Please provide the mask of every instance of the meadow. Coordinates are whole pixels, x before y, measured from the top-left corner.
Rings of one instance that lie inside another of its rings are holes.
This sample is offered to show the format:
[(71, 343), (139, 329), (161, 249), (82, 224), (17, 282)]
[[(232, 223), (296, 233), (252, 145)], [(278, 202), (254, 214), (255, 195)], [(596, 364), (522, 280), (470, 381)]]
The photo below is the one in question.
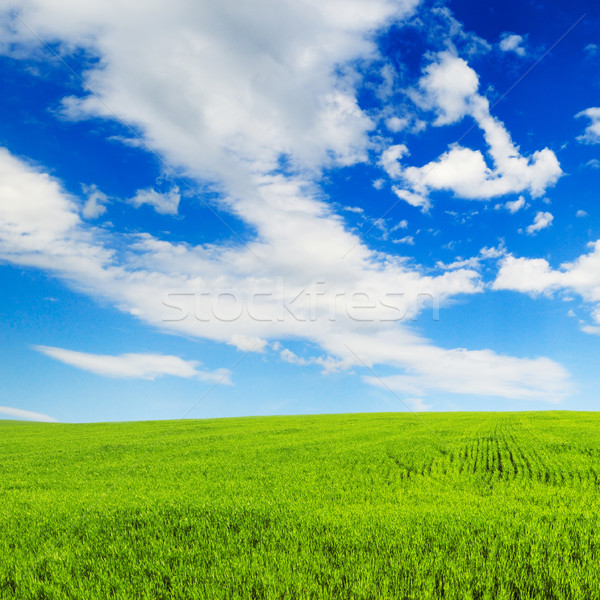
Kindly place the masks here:
[(167, 599), (318, 599), (591, 599), (600, 597), (600, 416), (595, 413), (512, 413), (362, 414), (96, 424), (49, 424), (0, 421), (0, 598), (35, 599)]

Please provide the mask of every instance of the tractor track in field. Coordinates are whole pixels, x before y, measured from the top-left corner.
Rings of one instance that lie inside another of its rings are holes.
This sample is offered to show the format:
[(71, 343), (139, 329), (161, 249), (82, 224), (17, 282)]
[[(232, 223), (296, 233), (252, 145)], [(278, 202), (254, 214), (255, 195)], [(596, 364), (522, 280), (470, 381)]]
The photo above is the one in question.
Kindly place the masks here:
[[(587, 481), (596, 486), (600, 485), (600, 464), (600, 450), (590, 446), (578, 447), (555, 438), (543, 439), (544, 431), (539, 435), (533, 435), (530, 426), (522, 420), (507, 420), (487, 429), (484, 422), (474, 431), (466, 432), (443, 448), (430, 445), (424, 453), (404, 453), (388, 448), (386, 459), (392, 461), (398, 472), (397, 479), (417, 481), (424, 478), (449, 479), (478, 477), (488, 484), (494, 482), (528, 481), (555, 487), (579, 485)], [(579, 460), (580, 466), (573, 468), (573, 457)]]

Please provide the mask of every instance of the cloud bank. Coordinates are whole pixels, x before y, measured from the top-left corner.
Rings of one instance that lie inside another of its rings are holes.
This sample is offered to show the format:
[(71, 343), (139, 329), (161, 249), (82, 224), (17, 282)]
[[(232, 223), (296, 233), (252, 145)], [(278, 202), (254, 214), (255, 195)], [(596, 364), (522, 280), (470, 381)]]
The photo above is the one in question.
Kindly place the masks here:
[[(377, 365), (393, 366), (412, 396), (432, 391), (554, 400), (568, 390), (568, 373), (548, 359), (507, 357), (488, 350), (440, 349), (410, 328), (410, 322), (437, 305), (463, 295), (480, 293), (483, 288), (478, 271), (461, 267), (434, 276), (405, 258), (374, 251), (344, 225), (316, 183), (323, 169), (367, 162), (375, 120), (358, 106), (362, 63), (379, 60), (374, 34), (412, 13), (416, 0), (264, 2), (246, 7), (232, 0), (195, 3), (182, 0), (121, 4), (113, 2), (65, 4), (56, 0), (4, 1), (21, 19), (4, 19), (4, 52), (14, 48), (40, 50), (30, 28), (65, 51), (80, 47), (99, 59), (83, 75), (93, 92), (64, 98), (61, 112), (66, 119), (102, 118), (119, 121), (136, 130), (139, 140), (165, 163), (195, 182), (211, 181), (220, 191), (220, 207), (244, 223), (244, 241), (196, 245), (170, 241), (145, 233), (119, 235), (81, 220), (83, 201), (64, 192), (59, 181), (4, 149), (0, 150), (0, 257), (7, 262), (44, 269), (75, 288), (165, 331), (231, 344), (242, 350), (266, 350), (273, 341), (289, 339), (310, 341), (322, 350), (321, 364), (333, 369)], [(487, 198), (517, 191), (539, 195), (562, 174), (554, 153), (545, 148), (529, 158), (521, 155), (502, 124), (490, 115), (488, 101), (478, 93), (478, 77), (465, 61), (444, 51), (426, 68), (415, 100), (435, 114), (437, 127), (471, 116), (484, 132), (494, 166), (489, 168), (480, 152), (457, 146), (425, 167), (395, 167), (408, 153), (398, 146), (381, 159), (385, 170), (399, 182), (394, 192), (406, 201), (427, 211), (430, 190), (448, 189), (466, 198)], [(197, 367), (175, 357), (146, 359), (134, 354), (111, 357), (50, 348), (47, 353), (72, 365), (108, 373), (135, 373), (143, 377), (190, 372)], [(178, 202), (145, 190), (136, 204), (149, 204), (166, 214), (175, 214)], [(98, 203), (88, 208), (90, 218), (100, 210)]]

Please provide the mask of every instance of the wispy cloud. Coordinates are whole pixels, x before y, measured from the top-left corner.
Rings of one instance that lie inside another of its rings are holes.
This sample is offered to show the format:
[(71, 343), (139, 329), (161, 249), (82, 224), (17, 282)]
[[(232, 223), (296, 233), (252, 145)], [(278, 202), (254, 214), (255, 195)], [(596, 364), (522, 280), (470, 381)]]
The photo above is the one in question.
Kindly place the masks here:
[(526, 232), (531, 235), (533, 235), (542, 230), (547, 228), (551, 226), (554, 219), (553, 215), (551, 213), (542, 211), (538, 211), (535, 216), (533, 223), (526, 228)]
[(512, 214), (516, 213), (522, 209), (528, 206), (523, 196), (519, 196), (518, 200), (508, 201), (501, 204), (496, 204), (494, 208), (499, 209), (503, 208), (507, 210)]
[(500, 38), (499, 45), (500, 49), (504, 52), (512, 52), (522, 57), (526, 56), (526, 51), (522, 44), (524, 43), (525, 39), (523, 36), (516, 34), (508, 32), (502, 33)]
[(83, 186), (83, 191), (87, 198), (82, 210), (82, 216), (87, 219), (95, 219), (107, 212), (106, 204), (108, 203), (108, 197), (104, 193), (100, 191), (96, 185), (87, 186)]
[(230, 383), (226, 369), (220, 369), (210, 372), (198, 369), (200, 363), (196, 361), (188, 361), (172, 355), (152, 354), (140, 354), (130, 353), (113, 356), (79, 352), (60, 348), (44, 346), (34, 346), (36, 350), (52, 358), (69, 365), (102, 376), (116, 378), (135, 378), (152, 380), (162, 376), (170, 376), (200, 379), (198, 380), (225, 383)]
[(148, 205), (154, 208), (157, 213), (167, 215), (177, 215), (181, 197), (179, 188), (176, 186), (167, 192), (161, 193), (152, 188), (138, 190), (135, 195), (128, 202), (137, 207), (144, 205)]
[(13, 407), (4, 406), (0, 406), (0, 416), (2, 415), (16, 419), (46, 422), (58, 422), (57, 419), (45, 414)]
[(580, 143), (589, 144), (596, 144), (600, 143), (600, 107), (592, 107), (575, 114), (576, 118), (584, 117), (588, 118), (590, 122), (584, 131), (585, 132), (576, 138)]

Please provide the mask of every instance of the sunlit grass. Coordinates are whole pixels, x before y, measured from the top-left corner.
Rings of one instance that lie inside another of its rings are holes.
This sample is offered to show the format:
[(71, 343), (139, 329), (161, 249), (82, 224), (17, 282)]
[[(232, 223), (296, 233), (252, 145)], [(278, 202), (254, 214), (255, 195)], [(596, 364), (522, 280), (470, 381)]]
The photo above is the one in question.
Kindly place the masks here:
[(375, 414), (80, 425), (0, 422), (0, 598), (416, 598), (600, 598), (600, 418), (594, 413), (537, 413)]

